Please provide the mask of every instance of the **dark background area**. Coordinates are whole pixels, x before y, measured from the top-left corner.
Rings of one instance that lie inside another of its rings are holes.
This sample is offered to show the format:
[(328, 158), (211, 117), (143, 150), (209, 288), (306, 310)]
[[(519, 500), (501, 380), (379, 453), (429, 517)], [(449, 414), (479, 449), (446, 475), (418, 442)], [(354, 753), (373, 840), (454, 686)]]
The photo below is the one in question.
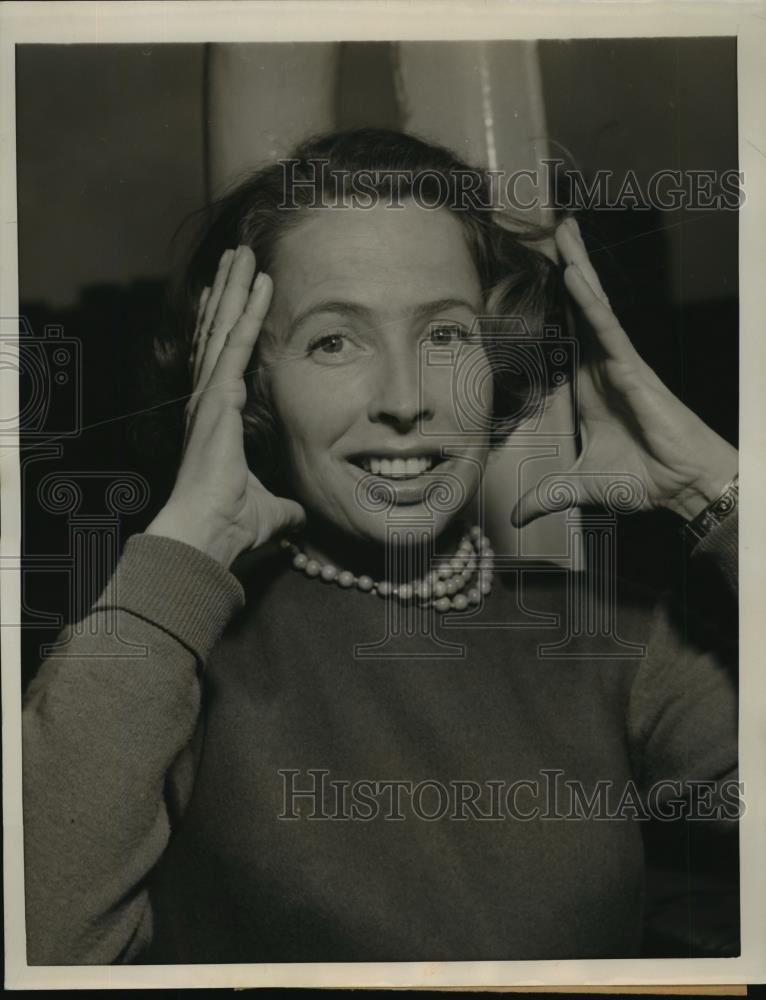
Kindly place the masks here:
[[(82, 427), (77, 433), (65, 402), (38, 421), (33, 382), (22, 377), (22, 406), (27, 405), (26, 433), (22, 434), (24, 547), (27, 563), (23, 578), (23, 667), (25, 684), (37, 669), (41, 644), (53, 641), (62, 624), (83, 615), (104, 585), (96, 562), (75, 589), (66, 570), (51, 571), (50, 564), (69, 554), (73, 517), (43, 509), (37, 492), (46, 475), (131, 472), (146, 478), (151, 488), (146, 506), (103, 524), (119, 531), (119, 544), (145, 526), (162, 504), (173, 479), (172, 458), (136, 439), (136, 417), (151, 401), (147, 362), (151, 338), (160, 321), (169, 275), (182, 259), (185, 235), (172, 239), (182, 219), (206, 199), (204, 45), (124, 46), (17, 46), (17, 119), (20, 309), (36, 338), (52, 325), (80, 343), (80, 365), (70, 366), (66, 391), (82, 390)], [(642, 182), (658, 169), (737, 169), (736, 42), (732, 38), (547, 41), (538, 46), (551, 152), (591, 177), (598, 169), (634, 170)], [(581, 227), (612, 304), (642, 355), (672, 390), (724, 437), (736, 445), (738, 425), (737, 217), (735, 212), (592, 210), (580, 214)], [(712, 849), (701, 833), (662, 831), (653, 838), (655, 899), (671, 894), (672, 906), (659, 907), (652, 954), (694, 954), (703, 939), (715, 954), (736, 947), (731, 926), (736, 920), (736, 846)], [(337, 88), (337, 121), (342, 125), (398, 123), (388, 44), (343, 43), (339, 71), (358, 86)], [(623, 574), (655, 586), (686, 587), (687, 563), (676, 519), (659, 513), (622, 518), (619, 541)], [(104, 517), (103, 488), (95, 477), (76, 517)], [(697, 869), (693, 903), (689, 897), (688, 865)], [(682, 872), (675, 890), (672, 873)]]

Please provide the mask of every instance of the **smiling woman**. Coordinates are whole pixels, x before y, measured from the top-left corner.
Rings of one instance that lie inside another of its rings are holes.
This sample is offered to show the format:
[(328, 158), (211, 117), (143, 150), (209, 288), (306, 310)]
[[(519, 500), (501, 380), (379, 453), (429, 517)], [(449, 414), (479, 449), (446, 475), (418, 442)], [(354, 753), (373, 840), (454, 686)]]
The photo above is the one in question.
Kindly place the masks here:
[[(527, 415), (529, 368), (507, 362), (508, 346), (538, 345), (544, 328), (561, 322), (566, 294), (585, 327), (576, 378), (582, 449), (562, 492), (530, 491), (511, 512), (516, 525), (577, 502), (619, 508), (629, 486), (634, 509), (666, 508), (691, 527), (694, 573), (707, 561), (717, 567), (722, 604), (736, 587), (736, 452), (668, 391), (633, 348), (611, 309), (571, 219), (554, 230), (563, 269), (539, 249), (545, 234), (460, 198), (468, 171), (473, 193), (488, 181), (447, 151), (402, 133), (368, 129), (320, 137), (300, 147), (289, 162), (266, 167), (222, 199), (190, 262), (178, 324), (157, 346), (158, 360), (188, 378), (183, 449), (172, 494), (145, 532), (132, 538), (86, 629), (68, 644), (66, 672), (52, 659), (44, 664), (26, 694), (24, 734), (28, 946), (30, 963), (395, 961), (627, 957), (643, 953), (644, 861), (640, 821), (650, 812), (700, 821), (724, 839), (736, 833), (736, 697), (728, 637), (678, 621), (671, 602), (623, 585), (606, 565), (606, 580), (533, 561), (496, 561), (481, 523), (471, 523), (488, 457)], [(361, 172), (374, 197), (364, 208), (349, 198)], [(536, 383), (537, 404), (558, 385), (547, 368)], [(438, 179), (439, 207), (426, 209), (428, 174)], [(145, 658), (129, 658), (125, 644), (146, 648)]]

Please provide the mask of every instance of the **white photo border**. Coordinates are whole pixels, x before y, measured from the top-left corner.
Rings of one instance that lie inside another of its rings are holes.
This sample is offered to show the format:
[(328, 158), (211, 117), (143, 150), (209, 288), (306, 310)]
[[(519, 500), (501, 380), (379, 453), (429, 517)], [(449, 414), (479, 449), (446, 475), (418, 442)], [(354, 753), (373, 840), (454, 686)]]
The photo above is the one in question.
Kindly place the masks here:
[[(744, 172), (745, 203), (740, 211), (740, 641), (740, 780), (744, 782), (746, 811), (741, 821), (741, 956), (736, 958), (407, 963), (27, 967), (25, 955), (21, 767), (21, 685), (19, 629), (11, 625), (0, 628), (2, 647), (4, 879), (6, 985), (8, 989), (236, 987), (518, 987), (522, 986), (736, 984), (766, 980), (766, 748), (766, 683), (763, 676), (761, 623), (766, 600), (766, 350), (762, 333), (766, 311), (766, 124), (762, 101), (766, 88), (766, 3), (678, 2), (603, 3), (544, 0), (533, 5), (503, 0), (456, 0), (450, 3), (420, 0), (285, 0), (150, 2), (9, 2), (0, 6), (0, 167), (2, 211), (0, 254), (0, 324), (18, 316), (18, 274), (15, 126), (15, 44), (20, 43), (134, 43), (355, 40), (438, 40), (626, 37), (737, 36), (739, 169)], [(3, 491), (0, 555), (4, 561), (20, 555), (20, 508), (18, 440), (0, 440), (0, 474)], [(2, 623), (20, 621), (20, 574), (0, 572)], [(12, 419), (19, 411), (15, 372), (0, 371), (0, 420)]]

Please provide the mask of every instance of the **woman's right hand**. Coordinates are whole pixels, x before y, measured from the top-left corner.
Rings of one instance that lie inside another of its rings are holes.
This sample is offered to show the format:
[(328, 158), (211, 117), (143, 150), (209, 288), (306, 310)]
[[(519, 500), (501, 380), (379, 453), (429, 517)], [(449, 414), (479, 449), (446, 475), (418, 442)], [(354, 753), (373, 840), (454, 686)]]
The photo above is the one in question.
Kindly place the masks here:
[(274, 291), (270, 277), (261, 272), (253, 283), (255, 256), (248, 246), (224, 252), (213, 285), (202, 292), (192, 350), (193, 391), (186, 409), (186, 432), (182, 459), (173, 490), (165, 506), (147, 528), (145, 533), (170, 537), (200, 549), (228, 568), (240, 553), (261, 546), (279, 532), (300, 526), (305, 520), (305, 513), (299, 503), (270, 494), (249, 470), (244, 451), (242, 413), (246, 400), (245, 374)]

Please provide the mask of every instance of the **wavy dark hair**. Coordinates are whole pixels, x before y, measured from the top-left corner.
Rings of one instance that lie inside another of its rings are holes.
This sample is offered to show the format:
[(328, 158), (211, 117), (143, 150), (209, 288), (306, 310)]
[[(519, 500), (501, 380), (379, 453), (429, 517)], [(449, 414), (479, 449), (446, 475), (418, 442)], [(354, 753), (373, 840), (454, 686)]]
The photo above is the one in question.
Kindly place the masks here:
[[(319, 135), (302, 142), (288, 157), (257, 169), (205, 210), (206, 222), (194, 244), (184, 270), (172, 286), (168, 319), (153, 344), (153, 366), (165, 399), (182, 400), (192, 390), (189, 359), (198, 301), (203, 288), (210, 284), (223, 251), (244, 243), (253, 249), (259, 270), (270, 271), (282, 235), (301, 223), (305, 208), (331, 204), (337, 199), (339, 183), (343, 194), (350, 190), (347, 179), (364, 175), (365, 190), (381, 197), (412, 198), (416, 191), (423, 204), (442, 204), (459, 219), (480, 279), (486, 315), (522, 317), (532, 337), (541, 337), (544, 326), (564, 327), (564, 294), (560, 270), (539, 246), (552, 235), (554, 228), (532, 225), (492, 205), (492, 192), (487, 172), (464, 163), (450, 150), (407, 133), (378, 128), (359, 128)], [(247, 460), (254, 473), (274, 488), (278, 481), (280, 427), (270, 399), (268, 382), (255, 352), (243, 418)], [(525, 402), (530, 392), (506, 366), (493, 364), (494, 407), (491, 440), (494, 445), (526, 417)], [(183, 402), (178, 407), (161, 407), (175, 425), (169, 437), (180, 450)], [(545, 376), (542, 386), (546, 394), (553, 386)]]

